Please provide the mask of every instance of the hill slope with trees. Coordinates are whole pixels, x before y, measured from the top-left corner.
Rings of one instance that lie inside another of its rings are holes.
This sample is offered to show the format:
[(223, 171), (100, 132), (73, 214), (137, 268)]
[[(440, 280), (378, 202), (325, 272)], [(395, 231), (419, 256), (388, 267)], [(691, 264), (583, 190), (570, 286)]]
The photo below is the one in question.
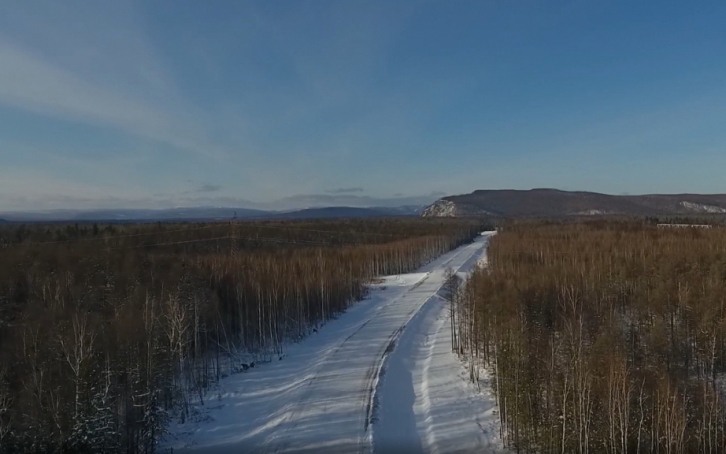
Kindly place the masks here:
[(672, 215), (726, 215), (726, 194), (702, 195), (697, 194), (651, 195), (613, 195), (590, 192), (575, 192), (552, 189), (533, 189), (531, 190), (477, 190), (470, 194), (445, 197), (425, 209), (421, 215), (425, 217), (456, 217), (479, 216), (520, 217), (549, 217), (572, 216), (617, 215), (655, 216)]

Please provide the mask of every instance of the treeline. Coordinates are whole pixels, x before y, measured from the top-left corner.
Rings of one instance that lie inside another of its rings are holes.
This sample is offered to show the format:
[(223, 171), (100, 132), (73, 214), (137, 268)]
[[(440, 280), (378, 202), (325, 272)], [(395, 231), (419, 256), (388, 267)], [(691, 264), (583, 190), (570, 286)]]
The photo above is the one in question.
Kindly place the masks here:
[(459, 295), (457, 310), (458, 350), (489, 366), (499, 406), (505, 444), (518, 452), (577, 453), (717, 453), (726, 452), (726, 417), (724, 380), (726, 369), (726, 229), (659, 229), (646, 222), (597, 222), (564, 225), (524, 223), (510, 224), (491, 241), (488, 268), (477, 271)]
[(187, 224), (11, 226), (0, 231), (0, 452), (152, 452), (170, 418), (188, 419), (191, 400), (205, 400), (207, 390), (222, 377), (240, 370), (242, 358), (263, 360), (282, 354), (286, 342), (299, 340), (364, 296), (366, 282), (376, 275), (407, 272), (472, 239), (480, 227), (475, 221), (402, 219)]

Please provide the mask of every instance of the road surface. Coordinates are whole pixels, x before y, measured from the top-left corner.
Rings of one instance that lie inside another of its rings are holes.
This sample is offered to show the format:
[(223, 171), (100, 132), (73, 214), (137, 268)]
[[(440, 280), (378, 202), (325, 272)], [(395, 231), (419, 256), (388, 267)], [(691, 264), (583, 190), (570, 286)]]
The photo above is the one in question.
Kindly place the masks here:
[(477, 447), (494, 452), (499, 444), (492, 398), (477, 392), (465, 379), (463, 366), (450, 351), (448, 324), (448, 303), (438, 295), (445, 281), (446, 269), (465, 274), (485, 255), (489, 236), (488, 232), (472, 243), (445, 254), (415, 273), (388, 277), (371, 289), (371, 296), (300, 343), (290, 346), (284, 358), (224, 379), (218, 393), (209, 396), (204, 406), (198, 406), (199, 414), (184, 424), (171, 424), (169, 437), (162, 443), (162, 448), (174, 448), (174, 452), (215, 453), (277, 453), (290, 452), (341, 453), (432, 452), (458, 452)]

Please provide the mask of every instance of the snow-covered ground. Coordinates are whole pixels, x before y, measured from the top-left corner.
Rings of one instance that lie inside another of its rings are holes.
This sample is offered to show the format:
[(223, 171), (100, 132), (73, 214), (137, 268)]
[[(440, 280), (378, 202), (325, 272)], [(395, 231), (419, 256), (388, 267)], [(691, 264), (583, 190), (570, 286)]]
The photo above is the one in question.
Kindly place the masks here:
[(681, 203), (682, 206), (695, 212), (702, 213), (722, 213), (720, 214), (726, 213), (726, 208), (721, 207), (719, 206), (707, 205), (683, 201)]
[(198, 408), (200, 416), (185, 424), (174, 423), (161, 448), (174, 448), (174, 453), (303, 452), (327, 453), (366, 452), (384, 453), (393, 448), (398, 452), (458, 452), (466, 451), (493, 452), (498, 448), (498, 431), (492, 398), (469, 383), (463, 365), (451, 351), (449, 340), (448, 304), (438, 294), (444, 282), (447, 267), (464, 275), (483, 258), (490, 234), (486, 233), (473, 243), (446, 254), (412, 274), (386, 277), (371, 287), (370, 296), (305, 340), (288, 348), (285, 357), (224, 379), (217, 394), (209, 397), (205, 406)]
[[(467, 370), (451, 349), (450, 303), (437, 294), (429, 299), (408, 324), (392, 353), (386, 361), (381, 381), (376, 392), (377, 420), (373, 426), (373, 449), (375, 454), (406, 452), (437, 453), (504, 452), (501, 445), (499, 429), (499, 421), (494, 398), (486, 385), (488, 378), (483, 370), (480, 380), (486, 386), (480, 391), (469, 379)], [(458, 271), (458, 276), (465, 279), (475, 263), (486, 265), (486, 255), (483, 249), (480, 254), (474, 254)]]

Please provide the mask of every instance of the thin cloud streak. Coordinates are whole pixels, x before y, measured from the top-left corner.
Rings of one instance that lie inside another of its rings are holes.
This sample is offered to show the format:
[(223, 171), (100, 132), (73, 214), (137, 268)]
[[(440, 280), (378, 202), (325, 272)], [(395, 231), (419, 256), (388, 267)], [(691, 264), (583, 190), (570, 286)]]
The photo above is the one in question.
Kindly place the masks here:
[(355, 193), (359, 193), (364, 192), (364, 189), (360, 187), (352, 187), (350, 188), (342, 188), (327, 190), (324, 192), (331, 194), (338, 194)]
[(209, 184), (205, 184), (198, 188), (197, 192), (217, 192), (221, 190), (223, 186), (217, 185)]
[(200, 136), (201, 132), (195, 133), (196, 126), (187, 120), (171, 117), (167, 112), (150, 106), (132, 96), (106, 89), (42, 59), (30, 51), (11, 44), (0, 36), (0, 103), (34, 113), (64, 119), (70, 119), (100, 126), (108, 126), (132, 134), (170, 145), (180, 149), (206, 155), (220, 155), (220, 147), (215, 144), (209, 144)]
[(20, 190), (13, 192), (3, 191), (11, 185), (0, 184), (0, 213), (41, 211), (65, 209), (79, 210), (100, 209), (164, 209), (178, 207), (214, 207), (245, 208), (278, 211), (332, 206), (375, 207), (420, 206), (430, 204), (441, 196), (431, 194), (414, 196), (376, 197), (348, 195), (312, 194), (288, 197), (265, 203), (254, 202), (237, 196), (221, 194), (213, 196), (211, 192), (196, 194), (186, 191), (177, 194), (161, 193), (142, 194), (132, 193), (120, 197), (115, 195), (119, 191), (112, 188), (94, 187), (83, 185), (76, 185), (70, 182), (49, 179), (45, 184), (30, 190)]

